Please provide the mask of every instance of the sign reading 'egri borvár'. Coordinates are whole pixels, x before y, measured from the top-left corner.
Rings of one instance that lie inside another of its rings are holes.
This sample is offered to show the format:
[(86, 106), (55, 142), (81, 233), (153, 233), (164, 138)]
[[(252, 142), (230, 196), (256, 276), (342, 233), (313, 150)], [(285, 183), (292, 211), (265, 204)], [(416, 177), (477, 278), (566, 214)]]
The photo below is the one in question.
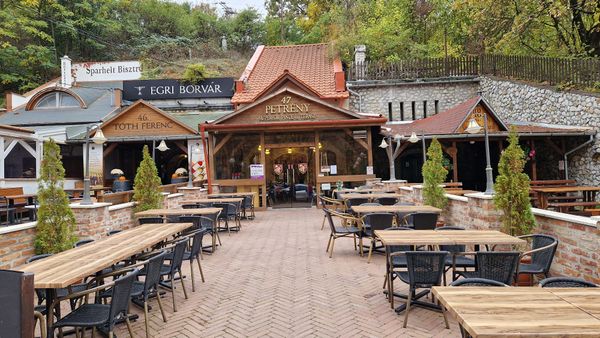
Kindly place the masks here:
[(125, 100), (134, 101), (141, 99), (147, 100), (164, 99), (197, 98), (229, 98), (233, 96), (233, 90), (234, 82), (233, 78), (210, 78), (195, 84), (186, 83), (182, 81), (170, 79), (160, 80), (149, 80), (123, 81), (123, 97)]

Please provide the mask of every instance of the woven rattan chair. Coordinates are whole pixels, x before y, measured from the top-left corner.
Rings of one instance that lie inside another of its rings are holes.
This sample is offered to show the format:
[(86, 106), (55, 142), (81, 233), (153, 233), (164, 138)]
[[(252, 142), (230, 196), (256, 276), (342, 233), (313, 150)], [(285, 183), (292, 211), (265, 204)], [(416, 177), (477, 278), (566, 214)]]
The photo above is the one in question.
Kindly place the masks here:
[[(326, 252), (329, 252), (329, 257), (332, 258), (335, 240), (342, 237), (351, 237), (354, 239), (354, 243), (355, 251), (357, 245), (356, 240), (359, 236), (359, 246), (361, 257), (362, 255), (362, 239), (360, 239), (360, 235), (361, 229), (358, 227), (349, 224), (356, 224), (358, 220), (352, 216), (347, 214), (344, 214), (329, 210), (323, 210), (326, 214), (327, 219), (330, 226), (331, 231), (327, 247)], [(333, 216), (342, 220), (342, 224), (348, 224), (348, 226), (336, 226), (332, 216)]]
[[(323, 209), (323, 210), (330, 209), (328, 210), (338, 211), (345, 208), (343, 202), (338, 200), (334, 199), (321, 195), (318, 198), (320, 202)], [(327, 217), (327, 216), (324, 212), (323, 219), (321, 229), (322, 231), (324, 228), (325, 224)]]
[(150, 224), (156, 224), (163, 223), (164, 221), (162, 217), (145, 217), (143, 218), (139, 218), (138, 221), (139, 225)]
[(600, 287), (597, 285), (580, 278), (566, 277), (550, 277), (540, 281), (539, 285), (544, 288), (548, 287), (551, 288), (555, 287), (566, 288), (579, 288)]
[(382, 205), (393, 205), (397, 203), (397, 198), (391, 197), (382, 197), (378, 198), (374, 201)]
[(530, 235), (521, 236), (518, 238), (526, 239), (531, 241), (531, 250), (522, 253), (521, 257), (531, 257), (531, 263), (519, 264), (519, 274), (529, 274), (534, 275), (543, 274), (547, 279), (549, 273), (553, 258), (557, 249), (558, 241), (557, 239), (551, 236), (543, 234), (532, 234)]
[[(203, 230), (212, 237), (211, 250), (210, 252), (215, 252), (217, 240), (219, 245), (222, 245), (218, 232), (217, 226), (218, 224), (218, 219), (220, 212), (213, 214), (200, 216), (200, 229)], [(201, 249), (208, 249), (208, 247), (204, 247)]]
[[(386, 289), (386, 287), (390, 271), (390, 269), (394, 269), (405, 268), (407, 267), (406, 259), (406, 255), (391, 255), (386, 261), (386, 273), (383, 285), (383, 289)], [(387, 247), (388, 253), (400, 252), (413, 251), (415, 247), (407, 245), (391, 245)], [(413, 230), (415, 229), (404, 227), (400, 227), (396, 226), (385, 229), (386, 230), (398, 231), (409, 230)]]
[(191, 204), (183, 204), (181, 205), (182, 209), (193, 209), (206, 208), (211, 206), (213, 204), (211, 203), (193, 203)]
[[(124, 319), (126, 321), (129, 333), (133, 338), (133, 331), (131, 327), (128, 315), (128, 309), (133, 283), (139, 271), (135, 270), (126, 275), (108, 283), (86, 290), (72, 294), (62, 298), (59, 298), (53, 303), (52, 308), (61, 301), (84, 297), (85, 303), (54, 323), (52, 330), (65, 327), (84, 328), (92, 327), (94, 336), (97, 327), (104, 327), (108, 329), (108, 338), (114, 338), (113, 332), (115, 324), (119, 321)], [(89, 304), (88, 299), (90, 294), (102, 291), (110, 287), (111, 289), (111, 300), (110, 304)]]
[(175, 286), (175, 275), (178, 273), (185, 299), (188, 299), (188, 297), (184, 282), (184, 277), (181, 268), (185, 251), (188, 243), (188, 239), (189, 238), (185, 237), (176, 242), (172, 248), (172, 255), (168, 255), (165, 257), (171, 258), (170, 264), (163, 264), (160, 271), (161, 276), (166, 276), (167, 280), (160, 283), (163, 287), (170, 289), (172, 295), (173, 309), (176, 313), (177, 311), (174, 292)]
[[(189, 242), (189, 250), (185, 250), (183, 254), (183, 260), (189, 261), (190, 265), (190, 269), (192, 288), (192, 292), (195, 292), (195, 287), (194, 266), (194, 261), (196, 259), (199, 270), (203, 284), (205, 280), (200, 260), (200, 258), (202, 247), (202, 241), (203, 237), (207, 232), (203, 229), (199, 228), (193, 232), (188, 234)], [(171, 260), (175, 253), (170, 253), (165, 259)]]
[(369, 198), (367, 197), (363, 197), (365, 198), (359, 197), (361, 198), (352, 198), (346, 199), (346, 209), (348, 212), (352, 212), (352, 207), (355, 206), (361, 205), (367, 203), (369, 203)]
[(77, 247), (93, 242), (94, 242), (94, 239), (84, 239), (76, 242), (73, 246), (74, 248)]
[(122, 232), (122, 230), (112, 230), (108, 232), (107, 235), (110, 236), (111, 236), (118, 233)]
[(165, 256), (168, 254), (165, 252), (161, 252), (147, 260), (144, 268), (146, 275), (144, 281), (135, 281), (133, 285), (131, 295), (132, 299), (135, 303), (142, 302), (144, 309), (144, 315), (146, 335), (149, 338), (148, 315), (148, 302), (150, 297), (156, 297), (162, 317), (164, 322), (168, 322), (162, 304), (161, 297), (159, 293), (159, 284), (161, 276), (160, 272), (164, 262)]
[[(230, 229), (229, 225), (230, 215), (235, 212), (235, 208), (231, 213), (229, 209), (236, 207), (235, 206), (228, 203), (213, 203), (213, 207), (222, 209), (217, 219), (218, 221), (217, 226), (217, 230), (220, 231), (227, 231), (229, 235), (230, 233)], [(223, 221), (224, 225), (220, 225)]]
[[(423, 288), (428, 289), (432, 287), (441, 285), (442, 280), (442, 276), (444, 272), (445, 260), (449, 252), (441, 251), (410, 251), (406, 252), (397, 252), (389, 255), (394, 256), (405, 255), (407, 262), (407, 271), (392, 270), (392, 273), (397, 275), (400, 280), (409, 285), (409, 290), (407, 297), (404, 322), (402, 327), (406, 328), (411, 304), (416, 295), (416, 291)], [(439, 308), (443, 315), (446, 327), (449, 328), (448, 322), (446, 316), (445, 309), (441, 305)], [(393, 278), (390, 281), (390, 294), (393, 295)], [(394, 297), (392, 296), (392, 302)]]
[[(474, 259), (460, 254), (466, 252), (466, 245), (440, 245), (439, 249), (443, 251), (448, 251), (450, 254), (450, 256), (446, 258), (446, 267), (444, 275), (444, 285), (446, 285), (446, 275), (447, 271), (452, 269), (461, 268), (465, 271), (469, 268), (475, 269), (476, 265)], [(445, 226), (434, 229), (437, 231), (458, 231), (465, 230), (465, 227), (455, 226)], [(455, 270), (452, 270), (452, 276), (456, 275), (455, 274)]]
[(403, 217), (403, 222), (404, 226), (410, 227), (416, 230), (433, 230), (436, 228), (437, 220), (439, 216), (437, 213), (421, 212), (411, 213)]
[[(493, 252), (485, 251), (480, 251), (475, 253), (476, 268), (475, 271), (457, 271), (456, 276), (462, 276), (466, 278), (481, 278), (493, 280), (509, 285), (511, 285), (514, 279), (515, 273), (518, 267), (520, 256), (520, 252), (502, 251), (497, 251)], [(464, 253), (464, 255), (471, 255), (474, 253)], [(456, 271), (456, 267), (453, 267), (453, 271)]]
[[(254, 219), (255, 217), (255, 211), (253, 201), (253, 196), (244, 196), (244, 198), (242, 204), (242, 210), (244, 219)], [(248, 216), (247, 212), (250, 212), (250, 215)]]
[(361, 218), (363, 227), (362, 231), (360, 236), (364, 238), (370, 238), (370, 244), (367, 263), (368, 262), (369, 264), (372, 256), (373, 249), (376, 249), (376, 244), (378, 240), (377, 236), (375, 236), (374, 231), (379, 230), (383, 230), (392, 227), (394, 222), (395, 215), (392, 213), (370, 213), (365, 215)]

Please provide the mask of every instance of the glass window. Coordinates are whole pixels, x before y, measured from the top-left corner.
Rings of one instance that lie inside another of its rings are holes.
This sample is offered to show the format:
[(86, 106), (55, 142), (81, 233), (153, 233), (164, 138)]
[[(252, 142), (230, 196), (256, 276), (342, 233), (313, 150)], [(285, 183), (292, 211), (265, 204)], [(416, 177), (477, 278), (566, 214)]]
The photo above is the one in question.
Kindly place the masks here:
[[(36, 178), (36, 162), (35, 157), (30, 154), (22, 145), (17, 143), (16, 145), (8, 155), (5, 159), (5, 178)], [(30, 144), (34, 150), (35, 148), (35, 144)]]
[(351, 135), (342, 130), (337, 130), (333, 131), (328, 131), (320, 133), (320, 163), (322, 167), (325, 166), (337, 165), (337, 175), (362, 175), (366, 174), (366, 168), (368, 164), (368, 151), (360, 142), (367, 144), (367, 140), (363, 138), (361, 139), (356, 139)]
[(66, 93), (58, 92), (52, 92), (44, 96), (37, 102), (36, 107), (41, 109), (48, 108), (54, 108), (79, 107), (80, 105), (78, 100), (73, 96)]
[[(250, 179), (250, 164), (256, 164), (260, 163), (260, 134), (230, 134), (231, 136), (214, 156), (215, 160), (214, 166), (216, 179)], [(216, 143), (217, 145), (228, 137), (226, 134), (216, 136)]]

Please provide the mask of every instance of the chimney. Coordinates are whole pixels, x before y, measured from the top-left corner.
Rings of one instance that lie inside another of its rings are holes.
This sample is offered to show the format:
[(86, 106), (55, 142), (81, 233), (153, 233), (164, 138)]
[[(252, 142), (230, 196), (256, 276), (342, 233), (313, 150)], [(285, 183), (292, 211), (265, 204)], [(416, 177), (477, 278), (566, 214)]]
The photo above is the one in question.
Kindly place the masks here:
[(12, 92), (6, 92), (5, 95), (5, 104), (6, 112), (11, 112), (13, 108), (12, 95), (13, 95)]
[(61, 58), (61, 79), (60, 84), (62, 87), (69, 88), (71, 87), (73, 82), (72, 71), (72, 66), (71, 59), (66, 55), (62, 57)]
[(243, 80), (236, 80), (235, 83), (235, 93), (240, 93), (244, 91), (245, 89), (245, 84)]
[(113, 95), (114, 97), (112, 101), (112, 106), (119, 107), (119, 109), (122, 105), (122, 90), (119, 88), (115, 88), (111, 91), (113, 91)]
[(341, 60), (337, 59), (333, 61), (334, 71), (334, 76), (335, 90), (338, 92), (342, 92), (346, 90), (345, 81), (345, 76), (342, 65)]

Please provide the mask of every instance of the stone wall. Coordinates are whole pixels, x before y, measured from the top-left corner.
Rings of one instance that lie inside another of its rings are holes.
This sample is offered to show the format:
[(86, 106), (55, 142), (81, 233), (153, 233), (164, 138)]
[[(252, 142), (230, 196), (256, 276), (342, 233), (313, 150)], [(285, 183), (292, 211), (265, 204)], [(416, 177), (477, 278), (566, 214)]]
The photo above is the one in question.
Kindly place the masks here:
[(401, 121), (400, 106), (403, 101), (404, 121), (412, 120), (412, 102), (415, 103), (416, 119), (423, 118), (425, 100), (427, 108), (427, 117), (435, 114), (435, 102), (438, 101), (438, 111), (440, 112), (452, 107), (476, 95), (480, 87), (477, 79), (466, 79), (464, 80), (450, 80), (411, 82), (375, 81), (354, 81), (346, 83), (351, 91), (349, 103), (351, 111), (359, 111), (359, 104), (363, 113), (378, 114), (388, 117), (388, 103), (392, 102), (393, 121)]
[[(533, 212), (538, 226), (533, 233), (542, 233), (551, 235), (557, 238), (559, 242), (556, 255), (552, 265), (551, 275), (563, 275), (584, 278), (600, 285), (600, 218), (576, 216), (557, 212), (533, 208)], [(478, 193), (463, 196), (447, 195), (449, 199), (448, 205), (442, 214), (442, 218), (447, 225), (456, 225), (465, 227), (469, 229), (482, 229), (499, 230), (501, 224), (500, 219), (501, 213), (494, 208), (493, 201), (489, 196)], [(412, 187), (403, 187), (399, 189), (402, 201), (422, 204), (422, 189), (417, 185)]]
[[(557, 124), (600, 128), (600, 97), (596, 95), (570, 92), (559, 92), (552, 88), (547, 88), (519, 82), (503, 80), (487, 77), (482, 77), (480, 81), (481, 90), (484, 96), (502, 118), (508, 121), (527, 121), (539, 123)], [(576, 152), (569, 157), (569, 176), (581, 184), (600, 185), (600, 135), (596, 135), (596, 139), (593, 145)]]

